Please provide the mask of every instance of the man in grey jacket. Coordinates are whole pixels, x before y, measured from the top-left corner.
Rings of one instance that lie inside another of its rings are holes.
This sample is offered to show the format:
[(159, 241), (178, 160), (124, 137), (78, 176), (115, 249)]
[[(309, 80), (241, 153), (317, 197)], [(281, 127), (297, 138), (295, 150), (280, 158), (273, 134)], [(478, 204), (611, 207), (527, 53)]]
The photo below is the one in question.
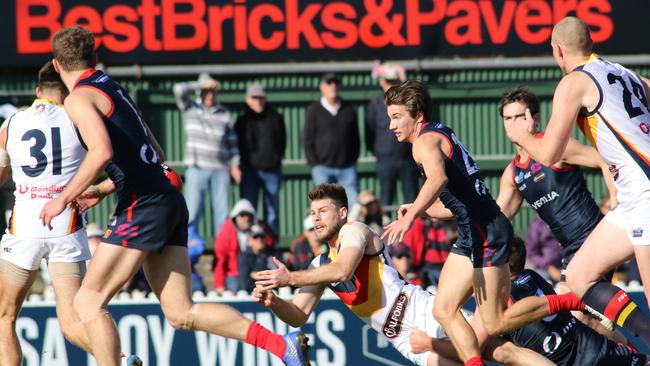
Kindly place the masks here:
[(185, 82), (177, 83), (174, 87), (174, 93), (177, 104), (182, 113), (186, 136), (185, 151), (185, 162), (187, 166), (185, 177), (185, 196), (189, 213), (189, 226), (197, 226), (202, 216), (203, 202), (206, 192), (210, 188), (213, 213), (213, 233), (217, 232), (228, 214), (228, 192), (230, 181), (230, 175), (238, 185), (241, 175), (239, 167), (239, 161), (240, 157), (236, 135), (234, 131), (230, 111), (216, 100), (219, 82), (206, 73), (202, 73), (196, 82)]

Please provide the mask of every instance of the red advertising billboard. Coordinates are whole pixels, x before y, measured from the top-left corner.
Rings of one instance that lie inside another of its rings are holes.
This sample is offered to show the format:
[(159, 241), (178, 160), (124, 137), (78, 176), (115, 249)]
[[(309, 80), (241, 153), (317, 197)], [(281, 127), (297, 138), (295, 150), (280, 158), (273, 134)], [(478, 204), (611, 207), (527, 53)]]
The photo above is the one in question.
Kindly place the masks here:
[(51, 36), (59, 27), (77, 24), (84, 25), (95, 33), (101, 60), (108, 65), (129, 64), (239, 63), (333, 60), (368, 60), (386, 58), (398, 59), (464, 56), (471, 57), (548, 55), (551, 30), (554, 24), (567, 15), (576, 15), (588, 23), (599, 52), (622, 54), (650, 53), (648, 44), (638, 30), (645, 22), (644, 15), (650, 13), (650, 2), (642, 0), (379, 0), (330, 1), (292, 0), (6, 0), (0, 3), (0, 11), (5, 15), (0, 27), (4, 36), (0, 41), (6, 56), (0, 59), (0, 65), (38, 65), (49, 57)]

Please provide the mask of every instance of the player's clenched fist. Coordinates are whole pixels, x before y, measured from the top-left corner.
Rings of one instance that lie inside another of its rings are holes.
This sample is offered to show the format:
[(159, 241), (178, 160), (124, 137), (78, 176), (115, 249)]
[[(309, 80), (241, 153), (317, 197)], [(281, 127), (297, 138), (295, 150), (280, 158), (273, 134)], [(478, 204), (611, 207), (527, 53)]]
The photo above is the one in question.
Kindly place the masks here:
[(274, 304), (275, 296), (272, 290), (264, 290), (257, 286), (253, 290), (252, 295), (254, 299), (257, 303), (262, 305), (266, 307), (270, 307)]

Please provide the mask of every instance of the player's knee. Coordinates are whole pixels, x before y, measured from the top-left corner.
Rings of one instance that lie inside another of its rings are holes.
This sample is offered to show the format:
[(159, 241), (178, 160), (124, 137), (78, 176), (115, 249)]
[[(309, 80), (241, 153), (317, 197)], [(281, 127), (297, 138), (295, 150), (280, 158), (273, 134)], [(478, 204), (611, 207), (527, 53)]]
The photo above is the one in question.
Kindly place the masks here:
[(108, 313), (106, 306), (106, 301), (103, 295), (98, 292), (82, 287), (81, 287), (75, 296), (73, 302), (73, 306), (81, 322), (85, 323), (96, 319)]
[(494, 361), (498, 362), (502, 364), (515, 364), (520, 357), (519, 353), (520, 349), (510, 342), (507, 342), (494, 349), (493, 355)]
[(3, 327), (14, 327), (16, 322), (17, 316), (17, 310), (15, 307), (11, 306), (3, 306), (1, 307), (0, 308), (0, 323), (1, 323)]
[(570, 290), (580, 296), (584, 294), (593, 283), (597, 282), (597, 277), (591, 276), (587, 271), (579, 269), (569, 264), (566, 271), (566, 283)]
[(504, 332), (504, 323), (499, 319), (492, 319), (485, 317), (482, 318), (483, 325), (485, 329), (489, 336), (498, 336), (503, 334)]
[(195, 316), (198, 308), (198, 304), (194, 304), (192, 307), (183, 309), (173, 309), (163, 308), (164, 314), (169, 323), (174, 329), (181, 330), (195, 330)]
[(447, 324), (452, 321), (455, 315), (459, 314), (459, 306), (450, 302), (444, 301), (436, 301), (439, 299), (436, 299), (433, 309), (433, 315), (436, 320), (442, 324)]

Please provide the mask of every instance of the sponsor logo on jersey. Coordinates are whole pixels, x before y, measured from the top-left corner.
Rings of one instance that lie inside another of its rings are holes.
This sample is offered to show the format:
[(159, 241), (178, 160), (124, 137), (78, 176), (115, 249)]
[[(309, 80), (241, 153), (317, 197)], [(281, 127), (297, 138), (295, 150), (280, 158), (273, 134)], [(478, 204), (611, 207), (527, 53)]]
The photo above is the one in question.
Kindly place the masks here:
[(612, 175), (614, 180), (616, 181), (619, 177), (619, 170), (617, 166), (615, 165), (610, 165), (609, 168), (609, 170)]
[(559, 197), (558, 193), (554, 191), (551, 192), (541, 197), (532, 204), (531, 206), (536, 210), (540, 208), (546, 204), (553, 201), (554, 200)]
[(25, 184), (19, 184), (17, 188), (16, 188), (19, 194), (30, 194), (30, 199), (52, 199), (55, 197), (52, 195), (63, 192), (67, 185), (59, 185), (37, 186), (32, 186)]
[(527, 187), (528, 186), (525, 183), (521, 184), (518, 188), (518, 190), (523, 192)]
[(103, 83), (110, 79), (109, 78), (107, 75), (104, 75), (98, 78), (91, 82), (96, 83)]
[(632, 237), (638, 238), (643, 236), (643, 232), (644, 230), (642, 228), (632, 229)]
[(533, 179), (535, 183), (536, 183), (545, 178), (545, 174), (544, 172), (540, 172), (540, 173), (534, 176)]
[(532, 173), (534, 174), (540, 170), (542, 169), (542, 165), (540, 163), (536, 162), (532, 164), (531, 169)]
[(405, 316), (409, 300), (407, 295), (402, 292), (397, 297), (395, 301), (388, 312), (386, 320), (382, 328), (382, 332), (387, 338), (391, 339), (397, 337), (401, 332), (403, 319)]

